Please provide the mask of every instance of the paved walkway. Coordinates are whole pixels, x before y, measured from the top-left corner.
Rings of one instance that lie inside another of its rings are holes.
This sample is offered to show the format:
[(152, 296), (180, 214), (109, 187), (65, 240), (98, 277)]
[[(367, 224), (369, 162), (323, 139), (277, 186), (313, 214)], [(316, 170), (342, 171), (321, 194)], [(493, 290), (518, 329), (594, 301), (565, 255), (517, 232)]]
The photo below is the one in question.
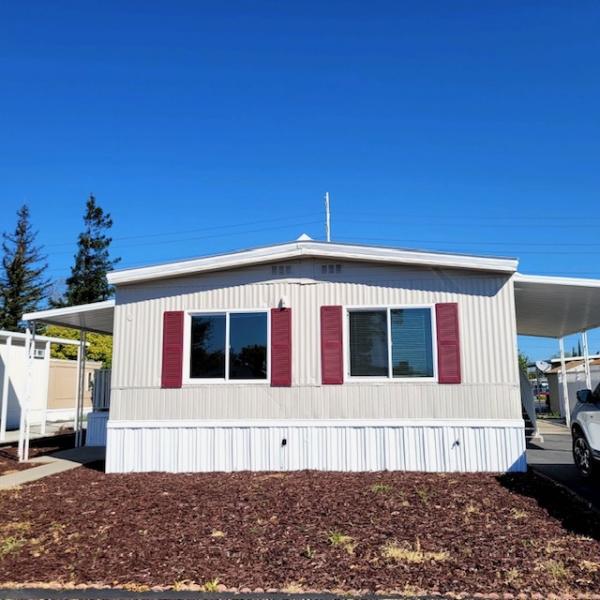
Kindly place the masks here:
[(104, 459), (105, 453), (105, 448), (101, 447), (84, 447), (59, 451), (51, 455), (31, 459), (27, 462), (40, 464), (38, 466), (1, 476), (0, 477), (0, 489), (7, 489), (22, 485), (52, 475), (73, 469), (89, 463)]
[(538, 430), (542, 436), (549, 435), (566, 435), (570, 436), (570, 430), (566, 426), (564, 420), (560, 419), (542, 419), (538, 418), (537, 421)]
[(571, 446), (572, 442), (569, 432), (563, 424), (563, 429), (553, 433), (543, 433), (544, 443), (532, 442), (528, 443), (527, 458), (529, 466), (562, 484), (590, 502), (600, 510), (600, 480), (588, 480), (582, 477), (573, 462)]

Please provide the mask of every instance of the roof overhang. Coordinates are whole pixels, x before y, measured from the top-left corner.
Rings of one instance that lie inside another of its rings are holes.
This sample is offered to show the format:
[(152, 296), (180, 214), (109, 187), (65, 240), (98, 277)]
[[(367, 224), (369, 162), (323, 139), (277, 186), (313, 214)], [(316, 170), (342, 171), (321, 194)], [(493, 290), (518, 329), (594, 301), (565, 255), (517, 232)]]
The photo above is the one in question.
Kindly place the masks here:
[(87, 331), (106, 334), (112, 334), (113, 330), (113, 321), (115, 301), (111, 300), (83, 305), (60, 308), (34, 312), (23, 315), (23, 320), (28, 321), (33, 321), (72, 328)]
[(526, 275), (515, 273), (514, 279), (517, 325), (518, 334), (523, 335), (556, 338), (600, 327), (600, 280)]
[(145, 267), (112, 271), (107, 274), (108, 282), (113, 285), (127, 284), (183, 276), (198, 273), (245, 267), (258, 264), (313, 257), (328, 260), (345, 260), (431, 267), (464, 269), (508, 273), (515, 273), (518, 263), (516, 259), (433, 252), (392, 248), (309, 241), (296, 241), (294, 242), (164, 264)]
[[(65, 345), (79, 345), (81, 341), (67, 338), (61, 338), (49, 336), (36, 335), (36, 343), (45, 343), (47, 342)], [(6, 341), (10, 338), (13, 344), (15, 340), (26, 342), (27, 338), (27, 334), (20, 332), (15, 332), (4, 330), (0, 330), (0, 340)]]

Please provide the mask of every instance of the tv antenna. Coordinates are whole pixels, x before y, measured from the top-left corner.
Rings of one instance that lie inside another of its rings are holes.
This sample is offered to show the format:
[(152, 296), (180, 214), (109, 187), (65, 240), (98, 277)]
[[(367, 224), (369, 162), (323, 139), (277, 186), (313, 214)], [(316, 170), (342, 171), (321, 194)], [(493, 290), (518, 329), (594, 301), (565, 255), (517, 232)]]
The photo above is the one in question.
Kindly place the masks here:
[(326, 218), (325, 225), (326, 241), (329, 242), (331, 241), (330, 213), (330, 201), (329, 192), (325, 192), (325, 216)]

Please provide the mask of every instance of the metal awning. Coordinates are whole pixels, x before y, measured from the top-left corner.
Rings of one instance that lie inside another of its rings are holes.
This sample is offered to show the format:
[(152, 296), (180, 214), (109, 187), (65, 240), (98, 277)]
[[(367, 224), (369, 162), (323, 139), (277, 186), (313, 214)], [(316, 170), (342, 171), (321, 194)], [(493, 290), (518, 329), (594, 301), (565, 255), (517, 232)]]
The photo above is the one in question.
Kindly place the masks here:
[(87, 331), (106, 334), (112, 334), (113, 330), (113, 321), (115, 301), (111, 300), (83, 305), (60, 308), (46, 310), (29, 313), (23, 315), (23, 320), (49, 324), (73, 328), (83, 331)]
[(561, 338), (567, 335), (583, 332), (600, 326), (600, 280), (526, 275), (518, 273), (514, 275), (517, 328), (518, 334), (522, 335), (555, 338)]

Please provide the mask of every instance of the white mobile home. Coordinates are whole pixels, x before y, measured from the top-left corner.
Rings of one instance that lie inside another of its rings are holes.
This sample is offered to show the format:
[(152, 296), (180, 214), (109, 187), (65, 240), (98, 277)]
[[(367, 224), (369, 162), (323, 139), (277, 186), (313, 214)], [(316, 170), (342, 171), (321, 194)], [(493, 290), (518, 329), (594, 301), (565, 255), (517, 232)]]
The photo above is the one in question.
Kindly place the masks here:
[[(47, 421), (59, 421), (72, 419), (75, 411), (77, 362), (50, 358), (51, 343), (77, 345), (78, 341), (44, 336), (37, 336), (31, 350), (33, 359), (30, 363), (26, 360), (27, 352), (27, 337), (24, 333), (0, 330), (0, 441), (6, 440), (6, 430), (14, 430), (20, 428), (23, 408), (27, 394), (29, 398), (28, 421), (30, 425), (40, 425), (43, 433)], [(101, 363), (88, 363), (85, 381), (91, 385), (94, 369), (101, 368)], [(91, 410), (90, 394), (84, 390), (84, 400), (87, 400), (84, 411)]]
[[(107, 278), (116, 288), (115, 301), (25, 315), (26, 319), (113, 333), (113, 368), (107, 428), (107, 471), (212, 471), (317, 469), (351, 471), (370, 470), (493, 471), (526, 469), (524, 436), (517, 355), (517, 333), (557, 337), (600, 324), (600, 282), (535, 278), (516, 274), (517, 260), (298, 240), (291, 243), (156, 266), (111, 272)], [(583, 320), (580, 307), (592, 303)]]

